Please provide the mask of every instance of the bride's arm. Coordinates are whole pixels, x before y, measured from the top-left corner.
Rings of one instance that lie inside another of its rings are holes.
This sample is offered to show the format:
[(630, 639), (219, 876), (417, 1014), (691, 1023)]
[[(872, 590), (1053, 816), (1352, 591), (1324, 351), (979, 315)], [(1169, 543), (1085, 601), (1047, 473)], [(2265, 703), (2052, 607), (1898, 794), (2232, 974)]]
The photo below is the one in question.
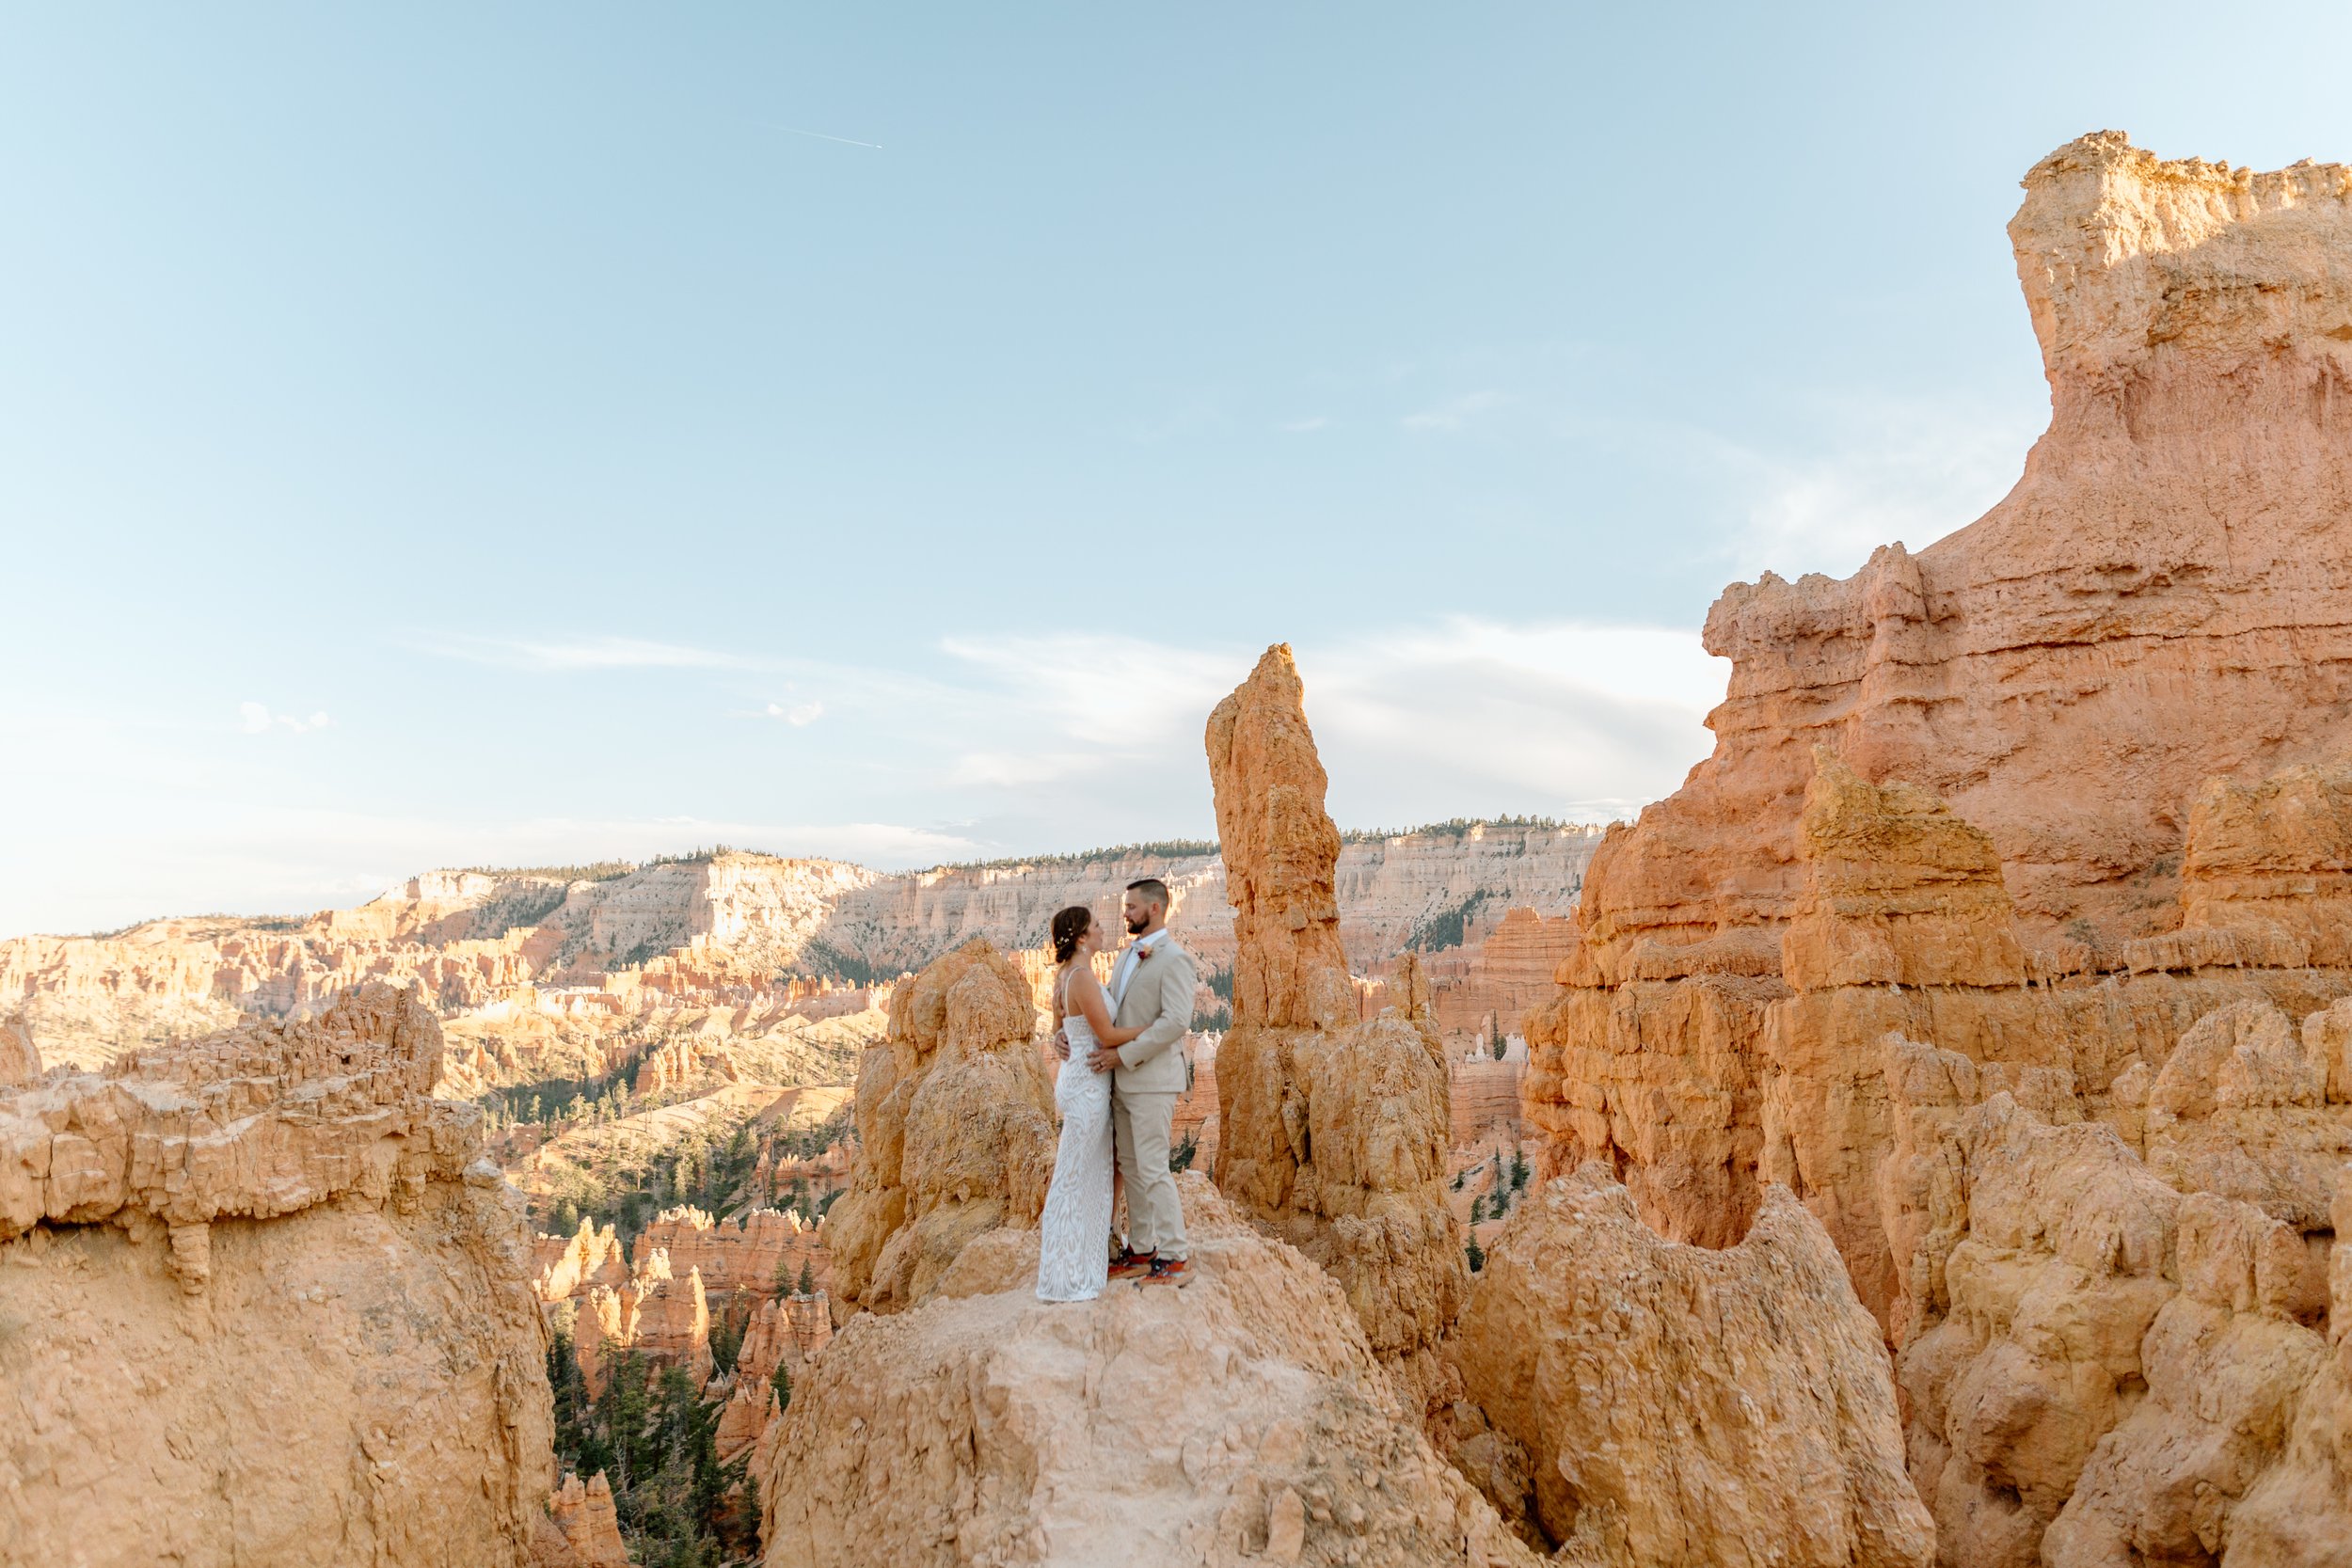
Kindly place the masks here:
[(1079, 1011), (1086, 1019), (1098, 1042), (1106, 1049), (1114, 1049), (1128, 1042), (1141, 1033), (1140, 1029), (1120, 1029), (1113, 1025), (1105, 996), (1090, 966), (1073, 969), (1067, 988)]

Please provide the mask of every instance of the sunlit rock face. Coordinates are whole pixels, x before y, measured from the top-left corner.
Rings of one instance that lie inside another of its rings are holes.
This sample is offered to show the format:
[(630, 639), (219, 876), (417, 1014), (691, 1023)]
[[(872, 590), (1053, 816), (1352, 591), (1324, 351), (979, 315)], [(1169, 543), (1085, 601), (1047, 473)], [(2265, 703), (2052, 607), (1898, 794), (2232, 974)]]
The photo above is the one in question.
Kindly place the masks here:
[(1433, 1348), (1458, 1310), (1467, 1277), (1458, 1227), (1446, 1203), (1452, 1123), (1448, 1065), (1418, 972), (1408, 962), (1395, 1006), (1361, 1023), (1339, 934), (1333, 881), (1341, 837), (1323, 808), (1327, 782), (1304, 712), (1302, 687), (1288, 647), (1277, 645), (1210, 718), (1205, 739), (1234, 913), (1233, 1026), (1216, 1053), (1220, 1120), (1216, 1180), (1236, 1207), (1332, 1274), (1356, 1309), (1371, 1342), (1413, 1399), (1435, 1410), (1449, 1399), (1453, 1377)]
[(478, 1112), (431, 1098), (441, 1046), (437, 1022), (416, 996), (380, 986), (357, 989), (315, 1019), (282, 1026), (259, 1024), (121, 1059), (107, 1075), (59, 1071), (0, 1097), (0, 1537), (11, 1560), (101, 1565), (361, 1561), (438, 1568), (521, 1563), (532, 1547), (551, 1482), (551, 1404), (520, 1198), (480, 1154)]
[(1713, 1251), (1662, 1240), (1638, 1218), (1627, 1190), (1595, 1164), (1532, 1195), (1502, 1227), (1450, 1344), (1470, 1395), (1454, 1436), (1459, 1464), (1532, 1541), (1576, 1560), (1664, 1568), (1688, 1563), (1923, 1568), (1931, 1560), (1934, 1530), (1907, 1477), (1894, 1386), (1873, 1321), (1855, 1297), (1826, 1233), (1783, 1189), (1773, 1189), (1751, 1231), (1733, 1248)]
[(1058, 1130), (1027, 982), (1004, 955), (977, 938), (899, 987), (894, 997), (889, 1037), (865, 1053), (854, 1101), (863, 1154), (852, 1187), (829, 1211), (821, 1232), (831, 1254), (835, 1313), (901, 1310), (924, 1297), (971, 1240), (1000, 1226), (1034, 1226), (1051, 1179)]
[(998, 1229), (969, 1243), (925, 1301), (904, 1312), (858, 1314), (808, 1372), (758, 1451), (766, 1561), (775, 1568), (1124, 1563), (1143, 1568), (1339, 1563), (1532, 1568), (1537, 1560), (1422, 1436), (1418, 1410), (1401, 1402), (1345, 1298), (1326, 1273), (1244, 1221), (1197, 1172), (1179, 1177), (1195, 1277), (1183, 1290), (1117, 1285), (1090, 1303), (1043, 1304), (1035, 1299), (1036, 1231)]
[[(2010, 494), (1981, 519), (1915, 554), (1889, 545), (1853, 577), (1734, 585), (1709, 613), (1707, 645), (1734, 663), (1712, 756), (1595, 854), (1554, 997), (1531, 1016), (1523, 1114), (1547, 1175), (1603, 1161), (1649, 1223), (1673, 1239), (1724, 1248), (1748, 1233), (1771, 1183), (1784, 1183), (1833, 1238), (1858, 1296), (1901, 1355), (1912, 1465), (1947, 1564), (2321, 1561), (2334, 1514), (2302, 1506), (2344, 1474), (2338, 1312), (2328, 1306), (2346, 1111), (2340, 1000), (2352, 990), (2352, 169), (2309, 163), (2271, 173), (2161, 160), (2101, 133), (2036, 165), (2010, 235), (2052, 390), (2052, 420)], [(2215, 1284), (2243, 1262), (2253, 1284)]]
[(2318, 1089), (2341, 1013), (2315, 1014), (2299, 1032), (2267, 1004), (2238, 1003), (2198, 1022), (2139, 1097), (2091, 1121), (2061, 1083), (2017, 1084), (1958, 1054), (1893, 1037), (1883, 1044), (1883, 1075), (1899, 1132), (1882, 1187), (1890, 1227), (1908, 1255), (1899, 1374), (1909, 1401), (1912, 1476), (1938, 1517), (1947, 1562), (2096, 1568), (2116, 1562), (2321, 1563), (2352, 1540), (2351, 1377), (2352, 1273), (2340, 1236), (2352, 1215), (2352, 1105), (2327, 1105)]

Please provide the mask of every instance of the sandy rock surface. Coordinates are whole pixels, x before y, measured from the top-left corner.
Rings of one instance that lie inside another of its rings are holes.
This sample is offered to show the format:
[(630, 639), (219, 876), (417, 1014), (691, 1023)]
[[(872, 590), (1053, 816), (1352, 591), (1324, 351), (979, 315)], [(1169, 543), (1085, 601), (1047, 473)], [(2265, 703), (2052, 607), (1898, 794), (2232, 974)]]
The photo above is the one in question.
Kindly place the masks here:
[(521, 1200), (480, 1154), (477, 1113), (430, 1098), (440, 1043), (437, 1024), (414, 996), (373, 986), (352, 992), (313, 1022), (247, 1026), (184, 1048), (151, 1050), (122, 1064), (119, 1076), (61, 1073), (0, 1096), (0, 1537), (8, 1561), (84, 1565), (378, 1563), (455, 1568), (520, 1563), (531, 1547), (552, 1478), (546, 1331), (531, 1291)]
[(1242, 1221), (1198, 1173), (1179, 1177), (1197, 1277), (1182, 1290), (1118, 1284), (1093, 1303), (1043, 1305), (1035, 1299), (1036, 1233), (1000, 1230), (968, 1246), (930, 1300), (903, 1313), (856, 1317), (815, 1367), (764, 1449), (767, 1560), (777, 1568), (837, 1565), (1058, 1564), (1534, 1564), (1481, 1498), (1432, 1451), (1396, 1398), (1341, 1292), (1322, 1272)]
[(1874, 1323), (1856, 1299), (1826, 1233), (1783, 1189), (1772, 1188), (1750, 1234), (1718, 1252), (1664, 1241), (1639, 1220), (1628, 1191), (1592, 1164), (1532, 1196), (1502, 1229), (1448, 1349), (1462, 1370), (1470, 1402), (1455, 1437), (1461, 1465), (1526, 1533), (1574, 1561), (1672, 1568), (1680, 1565), (1927, 1568), (1935, 1531), (1907, 1476), (1894, 1385)]

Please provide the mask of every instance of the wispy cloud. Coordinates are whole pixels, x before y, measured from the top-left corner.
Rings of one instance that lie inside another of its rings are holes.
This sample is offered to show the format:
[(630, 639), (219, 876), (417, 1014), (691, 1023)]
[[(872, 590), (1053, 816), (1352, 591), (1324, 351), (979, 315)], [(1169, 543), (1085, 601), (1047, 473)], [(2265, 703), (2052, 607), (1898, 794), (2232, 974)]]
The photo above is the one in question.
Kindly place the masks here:
[(496, 667), (551, 673), (667, 668), (755, 668), (757, 660), (721, 651), (642, 639), (612, 636), (549, 640), (431, 632), (411, 639), (411, 645), (429, 654)]
[[(1332, 777), (1334, 810), (1359, 826), (1486, 810), (1535, 810), (1597, 819), (1617, 816), (1669, 791), (1709, 747), (1702, 719), (1724, 693), (1727, 666), (1705, 654), (1694, 630), (1563, 623), (1507, 624), (1460, 616), (1296, 647), (1310, 711)], [(1200, 728), (1213, 705), (1244, 677), (1261, 650), (1253, 647), (1187, 647), (1122, 637), (1063, 636), (956, 639), (946, 648), (996, 689), (968, 704), (988, 716), (988, 742), (960, 750), (946, 775), (950, 785), (1062, 796), (1104, 789), (1170, 804), (1203, 788)], [(1007, 732), (1034, 739), (1027, 751), (1003, 745)]]
[(765, 716), (782, 721), (794, 727), (803, 727), (814, 722), (825, 714), (824, 705), (818, 700), (790, 705), (771, 702), (765, 705)]
[(307, 719), (275, 712), (264, 703), (247, 701), (239, 704), (239, 727), (244, 733), (257, 735), (281, 729), (295, 734), (306, 733), (330, 726), (332, 720), (325, 711), (312, 712)]
[(1861, 566), (1874, 547), (1899, 540), (1915, 551), (1977, 519), (2014, 485), (2038, 428), (2035, 412), (2027, 405), (1998, 411), (1919, 400), (1880, 399), (1867, 404), (1824, 404), (1818, 421), (1825, 438), (1815, 451), (1797, 453), (1718, 441), (1711, 451), (1734, 484), (1749, 498), (1742, 517), (1719, 545), (1718, 555), (1745, 575), (1771, 569), (1789, 578), (1815, 570), (1843, 577)]
[(1504, 405), (1511, 401), (1504, 393), (1491, 388), (1450, 398), (1433, 406), (1402, 417), (1398, 422), (1405, 430), (1422, 432), (1458, 433), (1474, 420)]

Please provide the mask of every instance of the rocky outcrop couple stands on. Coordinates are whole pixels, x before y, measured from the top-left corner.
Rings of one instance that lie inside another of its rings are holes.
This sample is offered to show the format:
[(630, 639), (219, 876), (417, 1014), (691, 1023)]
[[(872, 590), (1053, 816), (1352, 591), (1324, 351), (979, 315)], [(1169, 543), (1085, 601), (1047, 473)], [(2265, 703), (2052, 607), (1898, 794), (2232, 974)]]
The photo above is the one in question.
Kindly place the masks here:
[[(1037, 1294), (1047, 1302), (1092, 1300), (1113, 1277), (1182, 1285), (1189, 1251), (1168, 1156), (1173, 1112), (1189, 1076), (1182, 1043), (1190, 1027), (1196, 983), (1194, 961), (1166, 927), (1170, 895), (1164, 881), (1147, 878), (1128, 884), (1120, 911), (1131, 940), (1118, 958), (1107, 995), (1093, 969), (1093, 957), (1105, 947), (1106, 934), (1089, 908), (1077, 904), (1059, 911), (1050, 927), (1057, 970), (1053, 994), (1057, 1050), (1062, 1060), (1054, 1094), (1062, 1123), (1052, 1180), (1041, 1215)], [(1123, 1245), (1112, 1233), (1116, 1180), (1123, 1181), (1129, 1226)]]

